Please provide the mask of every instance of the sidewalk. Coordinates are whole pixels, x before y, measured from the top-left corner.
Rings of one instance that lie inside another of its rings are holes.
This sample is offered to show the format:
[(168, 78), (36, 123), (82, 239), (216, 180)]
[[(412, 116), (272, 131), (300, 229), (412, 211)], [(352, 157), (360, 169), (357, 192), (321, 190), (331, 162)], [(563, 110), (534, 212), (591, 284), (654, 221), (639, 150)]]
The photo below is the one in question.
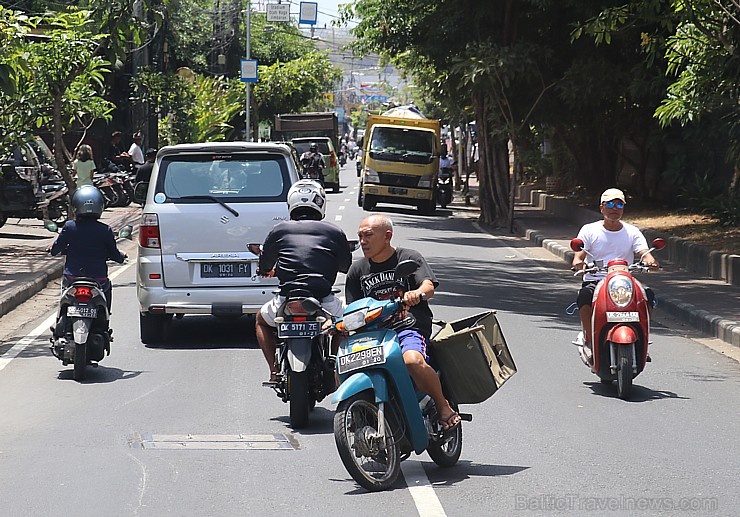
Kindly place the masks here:
[[(52, 257), (44, 250), (54, 242), (57, 235), (45, 229), (42, 221), (31, 219), (9, 219), (4, 226), (0, 227), (0, 297), (0, 318), (45, 288), (50, 281), (61, 276), (64, 264), (64, 257)], [(133, 204), (127, 207), (104, 210), (101, 220), (116, 230), (127, 224), (138, 224), (142, 208)]]
[[(665, 249), (656, 254), (664, 270), (644, 276), (643, 280), (653, 288), (658, 299), (658, 307), (706, 334), (718, 338), (731, 345), (740, 347), (740, 256), (713, 252), (671, 236)], [(575, 237), (583, 224), (602, 219), (601, 213), (570, 204), (564, 199), (525, 187), (518, 187), (515, 205), (514, 224), (516, 233), (541, 246), (561, 258), (569, 267), (573, 257), (569, 244), (571, 238)], [(458, 193), (451, 207), (469, 210), (475, 206), (477, 211), (477, 180), (473, 177), (470, 184), (471, 205), (466, 205), (464, 198)], [(645, 236), (649, 241), (658, 236), (668, 237), (657, 232), (645, 231)]]

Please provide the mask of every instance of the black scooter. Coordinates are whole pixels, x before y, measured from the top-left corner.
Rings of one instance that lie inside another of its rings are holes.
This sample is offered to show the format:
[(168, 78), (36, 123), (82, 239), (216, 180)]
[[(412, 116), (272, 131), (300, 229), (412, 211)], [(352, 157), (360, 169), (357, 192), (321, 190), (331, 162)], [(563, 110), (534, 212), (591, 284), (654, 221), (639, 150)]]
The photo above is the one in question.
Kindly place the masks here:
[(438, 175), (437, 188), (437, 196), (438, 202), (443, 209), (452, 202), (453, 196), (452, 176), (453, 176), (452, 168), (445, 167), (440, 170)]

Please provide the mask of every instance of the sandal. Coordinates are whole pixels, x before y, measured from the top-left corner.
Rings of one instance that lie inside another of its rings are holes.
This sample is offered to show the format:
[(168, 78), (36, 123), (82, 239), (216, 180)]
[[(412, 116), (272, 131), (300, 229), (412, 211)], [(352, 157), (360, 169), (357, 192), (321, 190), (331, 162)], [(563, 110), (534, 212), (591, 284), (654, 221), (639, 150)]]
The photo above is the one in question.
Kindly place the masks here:
[(448, 431), (453, 429), (460, 425), (462, 420), (459, 414), (454, 410), (452, 414), (451, 414), (445, 419), (440, 418), (439, 422), (442, 427), (442, 431)]

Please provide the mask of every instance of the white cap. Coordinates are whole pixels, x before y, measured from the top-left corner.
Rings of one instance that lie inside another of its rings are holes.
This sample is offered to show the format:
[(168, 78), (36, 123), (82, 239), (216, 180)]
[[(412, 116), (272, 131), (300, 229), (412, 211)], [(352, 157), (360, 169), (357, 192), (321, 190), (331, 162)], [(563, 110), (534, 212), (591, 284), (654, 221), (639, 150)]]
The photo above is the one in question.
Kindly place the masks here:
[(602, 193), (601, 198), (601, 203), (617, 199), (622, 201), (622, 202), (626, 203), (625, 194), (619, 189), (614, 188), (610, 188)]

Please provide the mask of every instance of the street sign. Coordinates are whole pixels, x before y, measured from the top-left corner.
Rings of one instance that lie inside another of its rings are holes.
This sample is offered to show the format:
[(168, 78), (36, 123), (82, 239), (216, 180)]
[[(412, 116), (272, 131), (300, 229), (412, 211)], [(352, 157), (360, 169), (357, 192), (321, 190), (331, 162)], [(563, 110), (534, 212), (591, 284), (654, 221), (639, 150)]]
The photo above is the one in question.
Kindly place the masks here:
[(300, 2), (299, 24), (306, 24), (315, 25), (317, 22), (318, 6), (318, 2)]
[(242, 82), (253, 83), (258, 82), (258, 60), (253, 60), (241, 59), (241, 76), (240, 78)]
[(267, 22), (290, 22), (290, 3), (284, 4), (266, 4)]

